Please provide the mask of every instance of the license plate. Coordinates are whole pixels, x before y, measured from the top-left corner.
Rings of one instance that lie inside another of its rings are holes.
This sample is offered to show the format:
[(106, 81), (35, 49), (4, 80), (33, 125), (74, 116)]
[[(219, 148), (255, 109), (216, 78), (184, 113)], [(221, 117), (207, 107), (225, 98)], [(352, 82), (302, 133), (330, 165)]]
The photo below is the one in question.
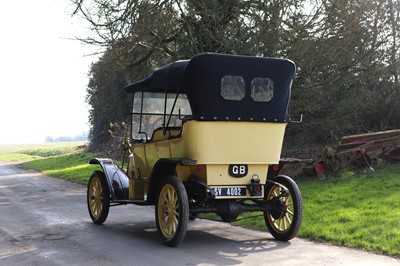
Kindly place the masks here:
[(246, 188), (234, 187), (215, 187), (217, 188), (213, 188), (214, 194), (216, 196), (230, 196), (234, 197), (241, 196), (246, 196)]

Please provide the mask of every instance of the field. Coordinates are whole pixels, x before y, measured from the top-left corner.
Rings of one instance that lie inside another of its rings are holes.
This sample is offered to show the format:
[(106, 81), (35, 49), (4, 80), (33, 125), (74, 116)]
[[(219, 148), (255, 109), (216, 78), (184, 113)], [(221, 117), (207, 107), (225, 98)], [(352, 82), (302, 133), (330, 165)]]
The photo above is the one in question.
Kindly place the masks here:
[(83, 146), (87, 143), (83, 142), (73, 142), (69, 143), (61, 142), (51, 142), (53, 143), (31, 144), (0, 144), (0, 162), (8, 162), (6, 163), (15, 162), (20, 162), (33, 160), (56, 155), (60, 155), (68, 153), (80, 146)]
[[(376, 172), (362, 171), (358, 172), (346, 171), (337, 176), (324, 180), (316, 179), (300, 180), (298, 183), (303, 196), (304, 212), (303, 224), (298, 237), (306, 238), (314, 241), (330, 243), (336, 245), (362, 249), (372, 252), (396, 257), (400, 257), (400, 164), (386, 164), (376, 167)], [(22, 165), (50, 175), (66, 179), (83, 184), (86, 184), (91, 172), (100, 167), (87, 164), (89, 159), (101, 155), (88, 153), (75, 145), (69, 146), (43, 147), (38, 148), (30, 147), (18, 147), (22, 149), (0, 148), (0, 161), (7, 162), (26, 161)], [(243, 219), (234, 223), (238, 225), (265, 231), (266, 227), (262, 217), (258, 216), (251, 219)], [(247, 218), (243, 214), (240, 218)]]

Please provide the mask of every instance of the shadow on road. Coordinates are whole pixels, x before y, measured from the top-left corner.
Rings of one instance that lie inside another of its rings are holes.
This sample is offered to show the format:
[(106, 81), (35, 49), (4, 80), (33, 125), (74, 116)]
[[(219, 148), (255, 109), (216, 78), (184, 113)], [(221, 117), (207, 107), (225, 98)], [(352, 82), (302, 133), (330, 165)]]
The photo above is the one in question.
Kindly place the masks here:
[[(184, 241), (177, 248), (170, 248), (163, 245), (158, 234), (154, 220), (149, 220), (140, 222), (122, 221), (106, 223), (100, 226), (92, 224), (87, 227), (101, 238), (104, 238), (109, 244), (121, 242), (131, 242), (132, 252), (128, 255), (134, 260), (136, 252), (149, 252), (149, 246), (152, 254), (163, 254), (168, 257), (172, 257), (179, 253), (183, 252), (189, 256), (193, 255), (191, 261), (190, 265), (208, 264), (227, 265), (234, 265), (242, 262), (244, 258), (259, 253), (272, 252), (276, 250), (284, 249), (290, 246), (290, 242), (283, 242), (274, 240), (269, 234), (261, 232), (256, 232), (242, 228), (236, 227), (226, 223), (197, 219), (189, 223), (189, 228)], [(178, 257), (179, 262), (184, 258)]]

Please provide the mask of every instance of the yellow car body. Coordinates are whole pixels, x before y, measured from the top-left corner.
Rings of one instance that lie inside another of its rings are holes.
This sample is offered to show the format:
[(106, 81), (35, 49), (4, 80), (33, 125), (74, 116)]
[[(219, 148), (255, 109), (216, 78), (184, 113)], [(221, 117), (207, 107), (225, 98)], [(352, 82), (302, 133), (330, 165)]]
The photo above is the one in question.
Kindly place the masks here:
[[(153, 137), (152, 142), (133, 144), (128, 173), (131, 177), (130, 182), (130, 200), (144, 200), (147, 196), (151, 171), (158, 160), (168, 158), (189, 158), (196, 161), (196, 165), (177, 165), (175, 174), (183, 181), (187, 181), (189, 176), (196, 176), (199, 180), (217, 191), (220, 187), (231, 188), (241, 188), (245, 190), (252, 178), (258, 178), (263, 185), (266, 181), (269, 166), (279, 164), (280, 157), (286, 123), (240, 122), (209, 122), (187, 121), (183, 125), (181, 134), (177, 137), (170, 137), (170, 131), (163, 134), (162, 129), (157, 130), (157, 137)], [(247, 174), (241, 178), (229, 176), (228, 169), (230, 164), (241, 165), (248, 165)], [(223, 196), (216, 194), (216, 198), (231, 198), (231, 196)], [(248, 192), (245, 198), (252, 197)], [(264, 193), (255, 197), (263, 197)], [(199, 170), (199, 164), (204, 170)], [(240, 199), (240, 196), (232, 196)]]

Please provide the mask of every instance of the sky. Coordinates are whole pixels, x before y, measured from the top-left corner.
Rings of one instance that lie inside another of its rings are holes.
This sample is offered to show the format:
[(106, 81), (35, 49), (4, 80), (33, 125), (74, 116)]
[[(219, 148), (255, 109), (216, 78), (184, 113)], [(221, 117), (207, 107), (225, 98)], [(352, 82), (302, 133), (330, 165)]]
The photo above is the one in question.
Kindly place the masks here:
[(84, 36), (86, 32), (84, 25), (71, 17), (70, 12), (72, 8), (68, 0), (42, 0), (38, 1), (26, 0), (18, 1), (3, 1), (0, 10), (0, 144), (23, 143), (39, 143), (44, 142), (46, 137), (75, 136), (89, 131), (88, 118), (88, 111), (89, 107), (85, 101), (86, 89), (90, 64), (97, 60), (97, 56), (89, 56), (97, 51), (96, 47), (85, 45), (75, 40), (70, 40), (77, 36)]

